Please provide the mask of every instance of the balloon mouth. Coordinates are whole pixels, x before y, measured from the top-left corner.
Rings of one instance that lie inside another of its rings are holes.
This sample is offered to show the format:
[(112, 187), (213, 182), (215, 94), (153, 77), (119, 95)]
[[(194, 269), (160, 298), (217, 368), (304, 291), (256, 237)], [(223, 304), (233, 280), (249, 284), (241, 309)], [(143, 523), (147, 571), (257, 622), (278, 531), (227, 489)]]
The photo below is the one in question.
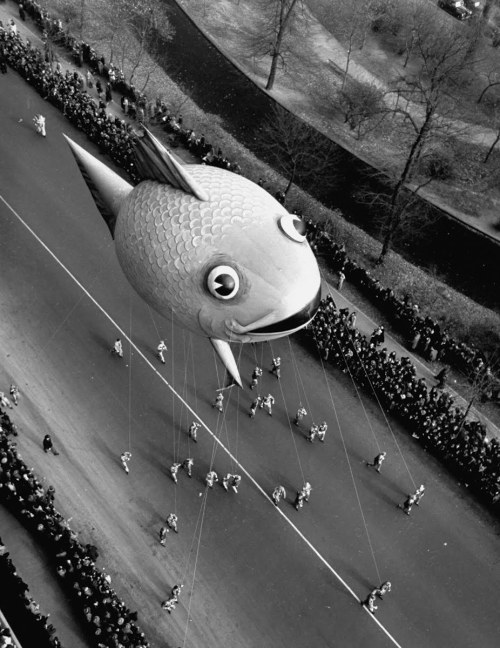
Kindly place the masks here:
[(247, 331), (248, 335), (261, 335), (278, 334), (285, 335), (296, 331), (302, 328), (310, 322), (314, 317), (319, 307), (321, 299), (321, 285), (315, 296), (306, 306), (296, 313), (285, 319), (260, 328)]

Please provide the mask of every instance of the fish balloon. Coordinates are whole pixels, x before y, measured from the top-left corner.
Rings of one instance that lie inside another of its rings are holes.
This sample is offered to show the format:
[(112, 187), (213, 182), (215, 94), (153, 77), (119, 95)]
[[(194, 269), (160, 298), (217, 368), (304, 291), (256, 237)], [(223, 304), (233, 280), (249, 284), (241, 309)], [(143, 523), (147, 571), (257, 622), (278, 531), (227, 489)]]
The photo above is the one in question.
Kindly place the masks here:
[(321, 282), (319, 268), (305, 235), (305, 225), (298, 216), (291, 214), (263, 188), (239, 175), (223, 169), (199, 164), (182, 164), (145, 128), (143, 136), (134, 139), (136, 165), (143, 180), (134, 187), (66, 136), (77, 163), (98, 207), (112, 234), (119, 263), (129, 282), (144, 300), (159, 313), (169, 319), (173, 313), (181, 324), (195, 333), (208, 337), (234, 381), (241, 386), (241, 380), (230, 343), (261, 342), (287, 336), (306, 326), (314, 317), (320, 302)]

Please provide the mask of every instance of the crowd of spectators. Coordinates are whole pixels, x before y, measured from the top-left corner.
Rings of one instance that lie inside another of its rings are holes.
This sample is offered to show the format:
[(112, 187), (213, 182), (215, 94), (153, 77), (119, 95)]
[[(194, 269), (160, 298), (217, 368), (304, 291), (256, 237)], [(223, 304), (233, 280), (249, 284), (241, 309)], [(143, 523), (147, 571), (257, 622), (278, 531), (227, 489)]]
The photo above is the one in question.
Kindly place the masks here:
[[(407, 297), (399, 298), (391, 288), (385, 288), (362, 267), (347, 256), (345, 247), (333, 241), (329, 234), (312, 221), (308, 221), (308, 237), (315, 251), (325, 257), (332, 270), (339, 272), (375, 302), (389, 319), (402, 331), (410, 347), (432, 361), (439, 361), (456, 367), (472, 378), (482, 375), (490, 378), (483, 390), (482, 399), (499, 399), (500, 383), (488, 366), (485, 356), (476, 348), (454, 339), (447, 330), (429, 317), (421, 314), (418, 306)], [(81, 129), (137, 181), (138, 177), (133, 160), (131, 125), (124, 119), (114, 118), (106, 112), (106, 103), (102, 97), (97, 104), (85, 90), (85, 82), (89, 88), (89, 79), (77, 72), (63, 74), (48, 61), (48, 57), (14, 34), (0, 27), (0, 60), (3, 52), (9, 64), (20, 72), (42, 95), (59, 107), (76, 126)], [(232, 163), (217, 149), (207, 142), (204, 135), (196, 136), (193, 130), (185, 127), (182, 115), (172, 115), (166, 103), (159, 99), (152, 103), (125, 81), (123, 73), (113, 65), (107, 65), (104, 57), (100, 56), (86, 43), (77, 41), (63, 30), (60, 21), (51, 19), (37, 2), (24, 2), (24, 8), (44, 32), (58, 33), (62, 44), (72, 51), (77, 65), (86, 64), (122, 94), (121, 105), (124, 114), (142, 121), (156, 121), (172, 138), (172, 143), (185, 146), (203, 162), (241, 173), (239, 165)], [(389, 384), (394, 387), (391, 377), (395, 364), (384, 362), (378, 370), (387, 369)], [(442, 412), (427, 408), (426, 415), (440, 417)], [(460, 435), (461, 439), (472, 424), (462, 423)], [(335, 317), (331, 326), (337, 328)], [(439, 401), (442, 406), (444, 395)]]
[(416, 369), (408, 357), (397, 358), (394, 352), (388, 352), (377, 339), (364, 336), (353, 325), (353, 317), (346, 308), (338, 310), (329, 295), (322, 303), (316, 316), (305, 332), (318, 347), (324, 361), (328, 360), (366, 389), (373, 392), (384, 408), (400, 418), (422, 445), (445, 463), (458, 477), (491, 504), (497, 504), (500, 500), (500, 442), (497, 438), (487, 439), (485, 427), (477, 421), (467, 420), (465, 411), (453, 404), (453, 399), (446, 390), (435, 386), (428, 388), (424, 379), (416, 377)]
[(478, 348), (453, 338), (447, 329), (431, 318), (420, 313), (419, 305), (412, 302), (409, 296), (398, 297), (392, 289), (382, 286), (379, 280), (371, 276), (370, 272), (348, 257), (344, 245), (336, 243), (331, 236), (311, 221), (308, 221), (308, 238), (316, 252), (324, 257), (332, 270), (338, 273), (342, 272), (348, 281), (354, 285), (379, 307), (384, 314), (404, 336), (408, 346), (429, 361), (439, 361), (454, 367), (466, 375), (471, 382), (480, 374), (490, 375), (491, 381), (484, 381), (483, 399), (500, 401), (500, 381), (488, 366), (486, 357)]
[(0, 648), (13, 645), (11, 627), (15, 629), (17, 639), (23, 645), (33, 645), (34, 640), (38, 648), (60, 648), (62, 644), (55, 634), (55, 628), (49, 621), (49, 616), (42, 613), (38, 604), (29, 594), (28, 586), (19, 575), (4, 544), (0, 537), (0, 608), (7, 618), (10, 627), (4, 627), (0, 620)]
[(81, 74), (67, 70), (64, 74), (60, 66), (56, 65), (54, 70), (50, 63), (46, 61), (42, 52), (31, 44), (29, 40), (24, 41), (19, 34), (15, 34), (0, 25), (0, 61), (4, 60), (34, 87), (41, 96), (63, 112), (67, 119), (86, 134), (91, 141), (98, 145), (101, 151), (108, 154), (118, 165), (126, 170), (134, 181), (138, 180), (133, 159), (132, 138), (133, 134), (131, 124), (123, 119), (116, 117), (106, 110), (106, 102), (101, 98), (97, 104), (85, 89), (85, 79)]
[(149, 648), (149, 643), (136, 623), (138, 613), (130, 611), (111, 586), (111, 580), (104, 570), (97, 567), (98, 549), (92, 544), (83, 545), (64, 517), (54, 507), (55, 489), (50, 485), (46, 490), (22, 459), (17, 450), (17, 444), (10, 437), (16, 434), (15, 426), (6, 412), (0, 409), (1, 420), (0, 439), (0, 500), (42, 544), (54, 565), (57, 574), (74, 604), (81, 610), (94, 645), (98, 648)]

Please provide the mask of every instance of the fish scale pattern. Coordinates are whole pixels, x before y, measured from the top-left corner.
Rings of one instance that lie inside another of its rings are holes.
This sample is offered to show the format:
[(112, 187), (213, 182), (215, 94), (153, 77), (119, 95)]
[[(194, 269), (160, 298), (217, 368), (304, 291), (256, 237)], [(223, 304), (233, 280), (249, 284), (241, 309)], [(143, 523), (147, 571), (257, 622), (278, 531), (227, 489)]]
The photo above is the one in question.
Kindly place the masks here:
[(124, 273), (139, 294), (159, 312), (168, 317), (173, 313), (188, 327), (195, 331), (198, 326), (198, 313), (204, 301), (209, 300), (217, 310), (222, 304), (214, 303), (205, 286), (206, 269), (212, 259), (224, 258), (238, 260), (233, 254), (242, 247), (242, 237), (258, 237), (269, 229), (270, 215), (287, 212), (269, 194), (253, 183), (229, 172), (200, 165), (188, 165), (189, 173), (209, 194), (209, 201), (201, 201), (182, 190), (154, 181), (144, 181), (134, 188), (120, 209), (115, 232), (116, 251)]

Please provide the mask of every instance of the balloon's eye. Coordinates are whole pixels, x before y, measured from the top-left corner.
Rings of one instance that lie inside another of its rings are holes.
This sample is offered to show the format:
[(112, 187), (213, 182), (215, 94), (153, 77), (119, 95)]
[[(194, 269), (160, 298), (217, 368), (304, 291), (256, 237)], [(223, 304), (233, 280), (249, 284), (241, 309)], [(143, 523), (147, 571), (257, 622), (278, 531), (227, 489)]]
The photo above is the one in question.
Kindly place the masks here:
[(285, 214), (280, 218), (279, 225), (283, 232), (291, 239), (297, 242), (304, 242), (306, 239), (306, 224), (298, 216), (291, 214)]
[(232, 267), (228, 266), (217, 266), (210, 271), (207, 278), (207, 286), (210, 293), (218, 299), (225, 300), (233, 299), (238, 292), (240, 283), (238, 275)]

